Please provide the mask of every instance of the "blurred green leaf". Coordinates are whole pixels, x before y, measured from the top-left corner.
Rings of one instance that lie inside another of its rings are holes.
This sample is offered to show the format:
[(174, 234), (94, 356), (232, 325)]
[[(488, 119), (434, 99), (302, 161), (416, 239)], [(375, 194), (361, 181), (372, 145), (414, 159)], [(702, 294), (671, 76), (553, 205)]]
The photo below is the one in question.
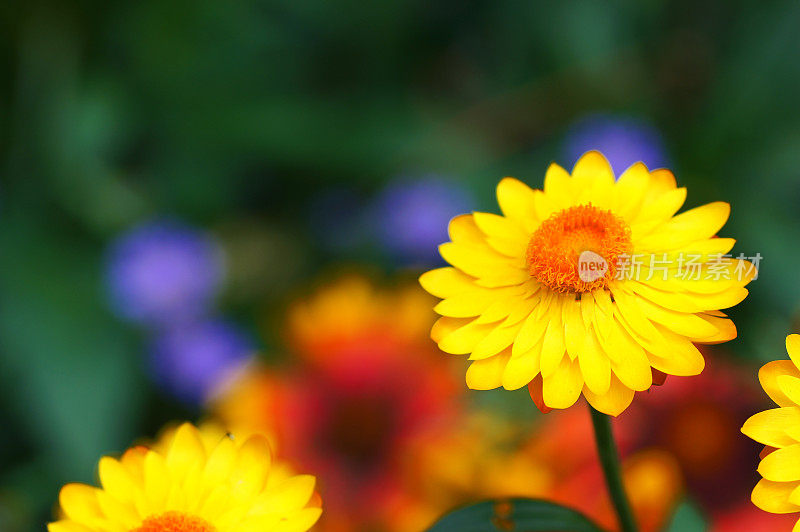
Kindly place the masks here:
[(511, 530), (519, 532), (548, 531), (597, 532), (601, 530), (587, 518), (574, 510), (546, 501), (530, 499), (513, 498), (515, 499), (501, 499), (482, 502), (456, 510), (440, 519), (428, 532), (489, 532)]
[(687, 501), (683, 501), (678, 507), (669, 526), (665, 532), (704, 532), (708, 527), (705, 519), (694, 505)]
[(40, 223), (31, 223), (9, 212), (0, 231), (0, 245), (13, 252), (0, 255), (0, 288), (3, 294), (3, 304), (0, 308), (0, 381), (14, 413), (53, 472), (52, 484), (69, 480), (90, 480), (100, 454), (123, 450), (136, 433), (142, 387), (134, 343), (121, 325), (115, 322), (103, 307), (98, 252), (76, 238), (77, 234)]

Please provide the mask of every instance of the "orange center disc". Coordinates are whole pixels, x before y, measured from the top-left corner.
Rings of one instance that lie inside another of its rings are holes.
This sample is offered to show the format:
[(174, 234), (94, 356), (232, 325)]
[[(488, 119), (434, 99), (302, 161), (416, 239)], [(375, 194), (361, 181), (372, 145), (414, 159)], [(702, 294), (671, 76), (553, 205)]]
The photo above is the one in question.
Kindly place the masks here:
[(216, 528), (203, 519), (198, 517), (178, 512), (171, 511), (156, 516), (152, 516), (145, 519), (141, 526), (129, 532), (216, 532)]
[(533, 234), (528, 245), (526, 256), (530, 274), (553, 291), (564, 293), (583, 293), (606, 287), (609, 281), (614, 278), (619, 257), (630, 252), (632, 248), (630, 228), (624, 220), (609, 211), (587, 204), (567, 208), (555, 213), (545, 220)]

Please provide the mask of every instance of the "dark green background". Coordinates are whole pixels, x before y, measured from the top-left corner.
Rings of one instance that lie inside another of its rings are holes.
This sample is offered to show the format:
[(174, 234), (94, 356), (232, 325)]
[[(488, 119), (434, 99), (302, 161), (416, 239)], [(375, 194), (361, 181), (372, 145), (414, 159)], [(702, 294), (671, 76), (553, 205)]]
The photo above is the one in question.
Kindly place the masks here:
[[(258, 321), (279, 312), (288, 292), (338, 262), (367, 262), (389, 271), (395, 266), (370, 248), (335, 255), (312, 240), (308, 219), (312, 196), (327, 187), (347, 185), (367, 196), (400, 171), (431, 171), (460, 177), (488, 209), (494, 209), (493, 188), (502, 175), (514, 175), (538, 186), (548, 163), (559, 158), (565, 128), (584, 113), (600, 111), (640, 116), (663, 132), (678, 182), (689, 187), (688, 207), (717, 199), (732, 202), (734, 214), (722, 234), (740, 239), (735, 250), (764, 257), (751, 297), (734, 312), (741, 336), (729, 346), (741, 356), (761, 360), (783, 356), (782, 344), (800, 300), (798, 225), (800, 218), (800, 5), (795, 1), (582, 2), (338, 1), (227, 2), (142, 0), (135, 2), (7, 2), (0, 5), (0, 492), (0, 530), (38, 530), (50, 513), (61, 482), (91, 479), (96, 458), (158, 428), (166, 419), (192, 415), (161, 396), (148, 382), (141, 367), (142, 334), (116, 320), (106, 308), (101, 281), (103, 247), (120, 231), (147, 216), (170, 213), (217, 232), (226, 243), (265, 246), (264, 261), (236, 278), (221, 303), (224, 312), (256, 331)], [(267, 350), (278, 343), (271, 334), (261, 334)]]

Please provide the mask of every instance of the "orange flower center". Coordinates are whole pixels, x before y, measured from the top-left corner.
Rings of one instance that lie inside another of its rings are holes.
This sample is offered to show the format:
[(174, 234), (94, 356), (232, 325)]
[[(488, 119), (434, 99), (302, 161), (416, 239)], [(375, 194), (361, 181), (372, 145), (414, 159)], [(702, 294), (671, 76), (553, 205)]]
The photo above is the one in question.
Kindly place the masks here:
[(203, 519), (198, 517), (179, 512), (171, 511), (158, 515), (149, 517), (145, 519), (141, 526), (129, 532), (216, 532), (216, 528), (212, 525)]
[(609, 211), (587, 204), (567, 208), (555, 213), (545, 220), (533, 234), (528, 245), (526, 256), (530, 274), (540, 282), (554, 291), (564, 293), (583, 293), (606, 287), (615, 274), (619, 256), (631, 252), (631, 229), (624, 220)]

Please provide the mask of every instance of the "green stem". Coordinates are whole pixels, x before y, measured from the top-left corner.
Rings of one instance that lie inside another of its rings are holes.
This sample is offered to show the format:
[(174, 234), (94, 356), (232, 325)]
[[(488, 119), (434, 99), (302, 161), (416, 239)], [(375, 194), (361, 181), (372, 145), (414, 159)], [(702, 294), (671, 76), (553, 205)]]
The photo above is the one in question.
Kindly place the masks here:
[(617, 448), (614, 440), (609, 416), (602, 413), (589, 406), (593, 423), (598, 453), (611, 500), (616, 511), (622, 532), (637, 532), (637, 526), (623, 486)]

